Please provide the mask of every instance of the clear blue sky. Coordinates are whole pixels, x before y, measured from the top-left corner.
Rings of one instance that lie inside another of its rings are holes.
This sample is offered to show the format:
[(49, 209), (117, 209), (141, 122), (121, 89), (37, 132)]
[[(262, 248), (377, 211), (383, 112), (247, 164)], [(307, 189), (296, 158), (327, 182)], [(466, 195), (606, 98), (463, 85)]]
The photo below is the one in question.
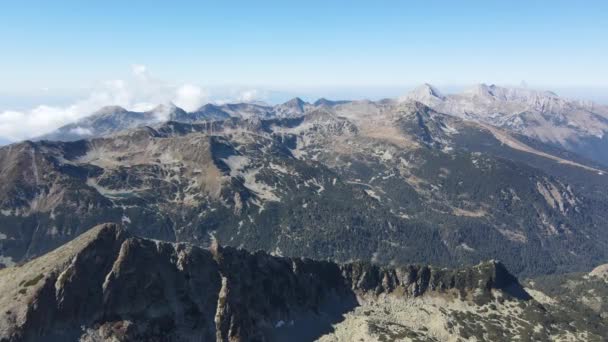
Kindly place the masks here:
[(129, 73), (132, 64), (143, 64), (159, 79), (213, 86), (222, 85), (264, 86), (276, 89), (409, 86), (423, 82), (452, 85), (486, 82), (501, 84), (518, 84), (523, 80), (538, 87), (608, 87), (608, 1), (284, 1), (4, 1), (0, 10), (0, 95), (33, 94), (43, 88), (73, 92), (103, 80), (120, 78)]

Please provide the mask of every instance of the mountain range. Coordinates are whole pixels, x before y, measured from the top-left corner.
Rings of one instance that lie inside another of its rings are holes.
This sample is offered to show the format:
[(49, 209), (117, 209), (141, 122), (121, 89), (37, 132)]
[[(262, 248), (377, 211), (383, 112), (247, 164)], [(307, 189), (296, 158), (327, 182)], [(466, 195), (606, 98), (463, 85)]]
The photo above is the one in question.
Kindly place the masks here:
[[(182, 241), (207, 246), (214, 238), (227, 245), (288, 256), (302, 256), (340, 261), (369, 260), (385, 264), (423, 262), (447, 266), (463, 266), (498, 257), (517, 275), (531, 275), (588, 269), (606, 260), (608, 239), (605, 191), (608, 177), (603, 166), (559, 147), (504, 128), (441, 113), (419, 102), (398, 100), (332, 102), (325, 99), (312, 104), (296, 99), (274, 107), (257, 104), (208, 105), (191, 114), (173, 106), (160, 106), (151, 112), (135, 113), (109, 106), (81, 121), (58, 130), (57, 136), (77, 128), (91, 132), (91, 138), (65, 142), (45, 140), (23, 142), (0, 148), (0, 210), (0, 254), (5, 265), (22, 262), (61, 245), (91, 226), (106, 222), (118, 222), (142, 236), (169, 241)], [(429, 86), (435, 97), (443, 96)]]
[(458, 94), (444, 95), (434, 87), (425, 83), (400, 99), (404, 101), (413, 100), (418, 101), (440, 112), (506, 129), (571, 151), (608, 166), (608, 139), (605, 135), (608, 131), (608, 107), (586, 101), (566, 100), (549, 91), (539, 91), (522, 88), (507, 88), (494, 85), (479, 84)]
[[(608, 106), (599, 105), (592, 102), (565, 99), (549, 91), (540, 91), (523, 88), (509, 88), (493, 85), (479, 84), (460, 93), (445, 95), (432, 85), (424, 84), (395, 100), (381, 100), (380, 102), (396, 101), (401, 102), (414, 101), (419, 102), (441, 113), (452, 115), (467, 120), (505, 129), (575, 153), (588, 159), (608, 166), (608, 139), (605, 134), (608, 130)], [(40, 138), (52, 140), (75, 140), (112, 133), (142, 125), (150, 125), (164, 121), (194, 122), (202, 120), (225, 119), (232, 117), (247, 119), (256, 117), (262, 119), (291, 117), (303, 115), (306, 111), (316, 108), (330, 108), (337, 105), (343, 105), (354, 101), (331, 101), (324, 98), (309, 104), (298, 97), (279, 105), (271, 106), (263, 103), (207, 104), (195, 111), (188, 113), (172, 104), (160, 105), (148, 112), (132, 112), (120, 107), (113, 106), (105, 107), (78, 122), (69, 124)]]
[[(608, 112), (605, 106), (563, 99), (549, 92), (481, 85), (459, 94), (445, 95), (431, 85), (424, 85), (398, 99), (307, 102), (297, 98), (276, 106), (259, 103), (209, 104), (189, 113), (169, 103), (145, 112), (134, 112), (112, 105), (46, 135), (0, 148), (0, 269), (1, 301), (7, 310), (0, 314), (0, 340), (163, 340), (160, 332), (169, 330), (172, 340), (280, 340), (303, 333), (303, 340), (345, 341), (358, 340), (450, 340), (449, 336), (490, 341), (499, 336), (527, 336), (534, 340), (579, 339), (600, 340), (607, 323), (602, 299), (602, 269), (588, 276), (586, 272), (608, 261), (608, 160), (605, 148)], [(275, 302), (263, 290), (282, 295)], [(91, 298), (90, 306), (78, 307), (83, 298)], [(522, 286), (516, 277), (536, 280)], [(147, 270), (146, 260), (162, 268)], [(136, 284), (146, 284), (140, 297)], [(496, 322), (510, 322), (506, 328)]]

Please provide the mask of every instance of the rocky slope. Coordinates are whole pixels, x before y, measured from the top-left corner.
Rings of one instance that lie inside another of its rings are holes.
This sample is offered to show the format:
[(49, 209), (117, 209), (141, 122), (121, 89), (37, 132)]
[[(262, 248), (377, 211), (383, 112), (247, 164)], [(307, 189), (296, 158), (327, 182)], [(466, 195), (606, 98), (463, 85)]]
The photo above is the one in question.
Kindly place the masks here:
[(0, 262), (5, 265), (23, 262), (57, 247), (97, 224), (105, 222), (121, 223), (143, 237), (208, 246), (214, 238), (223, 244), (288, 256), (301, 256), (345, 262), (355, 260), (373, 261), (384, 264), (417, 262), (448, 266), (468, 265), (499, 257), (515, 274), (528, 275), (584, 270), (608, 259), (607, 176), (602, 168), (540, 143), (533, 144), (509, 132), (439, 113), (417, 102), (406, 103), (361, 101), (357, 102), (326, 102), (297, 117), (211, 120), (191, 123), (171, 121), (148, 127), (138, 127), (102, 137), (70, 142), (25, 142), (0, 148)]
[(594, 332), (605, 339), (608, 334), (608, 264), (604, 264), (594, 268), (591, 272), (580, 272), (543, 276), (530, 279), (525, 282), (526, 290), (547, 308), (564, 319), (571, 321), (573, 327), (582, 326), (593, 327)]
[(568, 100), (560, 97), (554, 93), (518, 88), (507, 88), (494, 85), (479, 84), (461, 93), (444, 95), (431, 85), (424, 84), (400, 99), (403, 101), (414, 100), (425, 104), (440, 112), (457, 116), (465, 119), (488, 124), (522, 134), (532, 138), (564, 148), (608, 166), (608, 139), (606, 134), (608, 130), (608, 107), (587, 102)]
[(18, 267), (0, 270), (0, 341), (313, 341), (352, 341), (354, 337), (371, 340), (453, 340), (477, 336), (478, 340), (532, 336), (541, 340), (567, 338), (593, 340), (596, 336), (587, 326), (571, 327), (531, 298), (501, 264), (493, 261), (458, 270), (439, 269), (427, 266), (379, 267), (364, 263), (336, 264), (328, 262), (274, 257), (260, 252), (254, 254), (215, 245), (208, 250), (184, 244), (175, 244), (138, 238), (114, 224), (104, 224), (89, 230), (64, 246)]

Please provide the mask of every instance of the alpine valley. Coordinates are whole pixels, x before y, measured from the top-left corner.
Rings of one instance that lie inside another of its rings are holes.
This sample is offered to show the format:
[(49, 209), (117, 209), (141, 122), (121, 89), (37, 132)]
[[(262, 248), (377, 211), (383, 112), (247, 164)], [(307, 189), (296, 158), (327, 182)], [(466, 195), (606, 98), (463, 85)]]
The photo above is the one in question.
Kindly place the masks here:
[(15, 341), (141, 341), (245, 341), (304, 340), (338, 341), (579, 340), (600, 341), (608, 335), (608, 319), (605, 300), (606, 267), (593, 268), (608, 262), (608, 107), (559, 97), (555, 93), (482, 84), (458, 94), (445, 95), (427, 83), (398, 99), (306, 102), (298, 98), (273, 106), (261, 103), (208, 104), (191, 113), (167, 103), (147, 112), (133, 112), (117, 106), (104, 107), (87, 117), (38, 138), (0, 147), (0, 267), (0, 340)]

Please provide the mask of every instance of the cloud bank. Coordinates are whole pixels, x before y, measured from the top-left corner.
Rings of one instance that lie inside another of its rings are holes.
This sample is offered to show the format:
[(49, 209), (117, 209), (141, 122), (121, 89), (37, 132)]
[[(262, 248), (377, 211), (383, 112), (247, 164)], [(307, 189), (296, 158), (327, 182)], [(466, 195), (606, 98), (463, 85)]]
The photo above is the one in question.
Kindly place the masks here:
[(56, 106), (40, 105), (30, 110), (24, 111), (6, 110), (0, 112), (0, 142), (15, 141), (36, 137), (87, 116), (105, 105), (117, 105), (133, 111), (143, 111), (150, 110), (158, 104), (171, 102), (187, 111), (192, 111), (209, 101), (209, 91), (193, 84), (173, 85), (153, 77), (144, 65), (135, 64), (131, 66), (131, 77), (127, 80), (113, 80), (104, 82), (86, 97), (66, 106)]

